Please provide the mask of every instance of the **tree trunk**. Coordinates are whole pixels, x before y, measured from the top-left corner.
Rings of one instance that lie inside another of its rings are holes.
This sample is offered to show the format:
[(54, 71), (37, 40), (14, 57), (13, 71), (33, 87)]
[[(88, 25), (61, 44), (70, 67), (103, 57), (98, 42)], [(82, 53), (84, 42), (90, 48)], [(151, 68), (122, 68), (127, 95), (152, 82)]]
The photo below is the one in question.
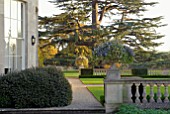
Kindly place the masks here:
[(93, 0), (92, 3), (92, 29), (94, 30), (98, 28), (98, 23), (99, 25), (98, 20), (98, 5), (97, 0)]

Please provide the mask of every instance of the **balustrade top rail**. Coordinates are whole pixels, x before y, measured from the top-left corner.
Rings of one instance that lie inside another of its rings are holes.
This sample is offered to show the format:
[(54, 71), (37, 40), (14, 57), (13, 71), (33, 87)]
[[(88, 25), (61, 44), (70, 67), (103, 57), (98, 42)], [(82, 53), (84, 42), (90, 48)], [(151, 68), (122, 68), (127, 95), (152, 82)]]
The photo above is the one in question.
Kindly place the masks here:
[(169, 80), (165, 79), (165, 80), (160, 79), (162, 80), (156, 79), (151, 79), (153, 80), (149, 79), (150, 80), (146, 79), (127, 79), (113, 80), (108, 80), (106, 78), (104, 82), (110, 84), (108, 83), (113, 84), (125, 84), (138, 83), (145, 83), (150, 84), (148, 83), (162, 84), (170, 84), (170, 78)]

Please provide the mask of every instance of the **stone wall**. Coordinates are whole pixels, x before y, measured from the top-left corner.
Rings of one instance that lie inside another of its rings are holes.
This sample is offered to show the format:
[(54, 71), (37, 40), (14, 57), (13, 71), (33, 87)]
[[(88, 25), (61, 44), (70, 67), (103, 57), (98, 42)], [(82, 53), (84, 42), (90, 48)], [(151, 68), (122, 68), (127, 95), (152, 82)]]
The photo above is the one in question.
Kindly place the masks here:
[[(27, 41), (26, 48), (27, 46), (26, 51), (26, 68), (33, 67), (33, 66), (37, 66), (38, 64), (38, 57), (37, 53), (38, 54), (37, 50), (38, 42), (38, 26), (37, 28), (38, 24), (38, 20), (37, 22), (38, 16), (38, 0), (27, 0), (26, 9), (27, 9), (26, 14), (27, 12), (26, 18), (27, 16), (26, 29), (27, 33), (26, 35), (27, 39), (26, 43)], [(35, 45), (32, 45), (31, 41), (31, 37), (34, 36), (36, 38), (36, 42)]]
[[(162, 109), (169, 109), (169, 105), (170, 101), (169, 99), (170, 95), (169, 96), (170, 90), (168, 89), (170, 84), (170, 80), (164, 79), (158, 80), (160, 79), (145, 79), (138, 77), (127, 77), (129, 78), (125, 78), (109, 80), (105, 79), (104, 85), (105, 89), (105, 107), (106, 113), (110, 113), (114, 111), (118, 110), (119, 106), (124, 103), (129, 104), (137, 105), (139, 107), (143, 108)], [(150, 97), (147, 96), (149, 95)]]
[(0, 0), (0, 73), (3, 73), (4, 71), (4, 63), (5, 65), (4, 60), (5, 59), (3, 55), (5, 55), (4, 48), (5, 50), (5, 46), (4, 33), (4, 0)]

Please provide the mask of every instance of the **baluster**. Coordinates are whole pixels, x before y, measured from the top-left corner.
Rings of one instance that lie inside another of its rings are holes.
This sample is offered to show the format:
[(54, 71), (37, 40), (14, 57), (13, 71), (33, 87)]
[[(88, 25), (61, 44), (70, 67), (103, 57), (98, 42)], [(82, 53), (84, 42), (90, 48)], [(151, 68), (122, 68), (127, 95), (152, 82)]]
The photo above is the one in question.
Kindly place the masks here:
[(146, 96), (147, 98), (146, 89), (147, 84), (143, 83), (143, 96), (142, 94), (143, 98), (142, 102), (145, 103), (147, 102)]
[(154, 93), (153, 88), (154, 84), (150, 83), (149, 86), (150, 84), (150, 103), (154, 102)]
[(148, 75), (151, 75), (151, 70), (149, 68), (148, 73)]
[(93, 69), (94, 75), (96, 75), (96, 71), (97, 70)]
[(126, 103), (132, 103), (132, 98), (131, 100), (132, 95), (131, 90), (131, 84), (125, 84), (124, 86), (123, 97), (123, 101)]
[(144, 87), (142, 83), (140, 83), (140, 85), (138, 87), (139, 97), (140, 103), (143, 103), (143, 87)]
[(158, 99), (157, 97), (157, 103), (161, 103), (162, 102), (161, 98), (161, 94), (160, 87), (162, 85), (157, 83), (156, 86), (157, 84), (157, 95)]
[(139, 96), (140, 98), (139, 89), (139, 85), (141, 84), (136, 84), (136, 103), (140, 103), (140, 101)]
[(165, 93), (164, 94), (165, 98), (164, 102), (166, 103), (169, 102), (168, 95), (169, 97), (168, 88), (168, 84), (164, 84), (165, 88)]
[(131, 89), (132, 97), (131, 98), (133, 103), (137, 102), (136, 101), (136, 95), (135, 97), (136, 93), (136, 86), (134, 82), (132, 86), (131, 85)]

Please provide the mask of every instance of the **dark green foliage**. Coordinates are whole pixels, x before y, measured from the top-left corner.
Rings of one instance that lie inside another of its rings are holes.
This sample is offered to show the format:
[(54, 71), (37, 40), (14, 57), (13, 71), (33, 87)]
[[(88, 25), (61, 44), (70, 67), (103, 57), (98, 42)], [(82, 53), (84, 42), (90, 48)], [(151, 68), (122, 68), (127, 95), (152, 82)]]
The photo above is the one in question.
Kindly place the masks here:
[(148, 74), (148, 70), (146, 69), (132, 69), (132, 75), (140, 76), (147, 75)]
[(107, 76), (105, 75), (96, 75), (98, 76), (94, 75), (79, 75), (79, 78), (103, 78)]
[(75, 66), (75, 57), (74, 59), (72, 58), (68, 59), (70, 58), (51, 58), (53, 59), (48, 59), (44, 61), (44, 65), (47, 65), (45, 66), (50, 65), (63, 66)]
[(120, 106), (118, 112), (115, 114), (170, 114), (170, 110), (164, 110), (158, 109), (160, 110), (154, 109), (140, 109), (135, 106), (126, 104), (124, 104)]
[(79, 74), (83, 76), (88, 75), (93, 75), (93, 69), (81, 69), (81, 74)]
[(65, 106), (71, 103), (72, 98), (72, 94), (71, 87), (67, 80), (64, 78), (63, 73), (59, 70), (55, 68), (50, 67), (48, 68), (33, 68), (24, 70), (20, 72), (13, 72), (3, 76), (1, 76), (0, 81), (0, 107), (5, 108), (28, 108), (47, 107), (52, 107)]
[[(54, 58), (48, 59), (47, 58), (44, 62), (44, 65), (49, 65), (64, 66), (75, 66), (75, 62), (76, 56), (72, 54), (68, 54), (67, 51), (67, 50), (64, 51), (63, 49), (63, 53), (60, 52), (56, 54)], [(66, 52), (67, 54), (65, 54)]]
[(101, 96), (100, 97), (100, 102), (104, 107), (105, 100), (105, 96), (103, 95)]
[(139, 77), (146, 78), (170, 78), (170, 75), (143, 75), (145, 76), (141, 76)]
[(67, 71), (62, 71), (65, 73), (79, 73), (79, 71), (77, 70), (70, 70), (72, 71), (69, 70)]

